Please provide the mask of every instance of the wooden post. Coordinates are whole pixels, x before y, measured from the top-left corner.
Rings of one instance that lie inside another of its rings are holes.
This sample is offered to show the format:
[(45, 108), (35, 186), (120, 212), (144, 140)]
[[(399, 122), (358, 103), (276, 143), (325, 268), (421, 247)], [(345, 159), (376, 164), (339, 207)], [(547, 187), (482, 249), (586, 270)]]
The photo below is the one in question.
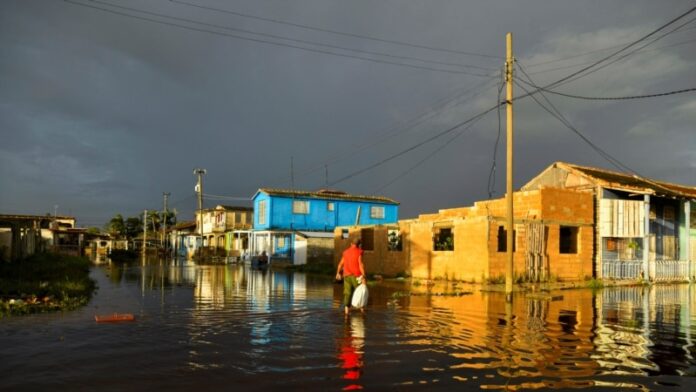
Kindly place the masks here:
[(691, 252), (690, 235), (690, 225), (691, 227), (690, 214), (691, 200), (684, 200), (685, 225), (685, 235), (686, 239), (685, 244), (685, 257), (687, 264), (687, 280), (691, 281), (693, 273), (692, 268)]
[(146, 254), (147, 234), (147, 227), (148, 211), (144, 209), (143, 229), (143, 234), (142, 253), (144, 257)]
[(505, 286), (506, 298), (509, 302), (512, 298), (513, 282), (513, 265), (514, 255), (513, 251), (514, 245), (514, 239), (513, 235), (514, 231), (513, 192), (513, 92), (513, 63), (512, 40), (512, 33), (507, 33), (506, 38), (506, 63), (505, 72), (506, 88), (507, 142), (507, 153), (506, 160), (507, 166), (506, 170), (507, 178), (506, 182), (507, 226), (506, 246), (507, 256)]
[(650, 195), (644, 195), (644, 226), (643, 249), (643, 277), (646, 281), (650, 280), (649, 265), (650, 239)]

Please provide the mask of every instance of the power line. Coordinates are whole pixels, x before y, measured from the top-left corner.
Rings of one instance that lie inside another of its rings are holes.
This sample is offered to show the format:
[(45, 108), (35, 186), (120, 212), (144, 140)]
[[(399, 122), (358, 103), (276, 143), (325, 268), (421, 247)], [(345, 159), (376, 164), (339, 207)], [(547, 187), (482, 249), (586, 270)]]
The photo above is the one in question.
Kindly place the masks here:
[(282, 20), (257, 16), (230, 10), (201, 5), (179, 0), (169, 0), (172, 2), (192, 7), (234, 15), (246, 18), (254, 19), (279, 24), (287, 25), (299, 28), (345, 36), (362, 39), (411, 47), (416, 48), (473, 56), (496, 59), (501, 59), (501, 56), (496, 56), (478, 53), (436, 47), (411, 43), (400, 41), (381, 38), (365, 35), (345, 32), (324, 28), (315, 27), (303, 24), (290, 22)]
[[(675, 23), (679, 20), (696, 11), (696, 7), (693, 7), (649, 33), (607, 56), (604, 57), (583, 68), (568, 75), (548, 85), (544, 86), (546, 88), (551, 88), (557, 86), (566, 81), (570, 81), (570, 79), (580, 75), (584, 77), (597, 70), (592, 71), (582, 75), (586, 71), (588, 71), (602, 63), (644, 41), (671, 25)], [(538, 90), (533, 93), (539, 92)], [(576, 78), (572, 80), (578, 79)]]
[(562, 83), (563, 84), (569, 83), (580, 78), (596, 72), (620, 61), (631, 55), (632, 55), (646, 47), (677, 31), (686, 25), (695, 21), (696, 21), (696, 18), (692, 18), (671, 30), (661, 35), (656, 37), (650, 41), (641, 46), (630, 51), (617, 58), (594, 69), (583, 75), (576, 76), (567, 80)]
[(451, 138), (444, 143), (414, 165), (396, 177), (384, 184), (373, 192), (376, 194), (380, 192), (384, 189), (388, 187), (392, 184), (410, 173), (429, 159), (449, 145), (462, 135), (467, 130), (477, 123), (482, 117), (478, 117), (477, 119), (470, 123)]
[(696, 88), (690, 88), (659, 93), (641, 95), (610, 97), (590, 97), (564, 93), (537, 86), (527, 81), (519, 79), (524, 83), (541, 91), (552, 94), (570, 98), (586, 100), (603, 100), (607, 101), (616, 100), (630, 100), (660, 97), (679, 94), (696, 91)]
[(383, 56), (392, 58), (419, 61), (434, 64), (477, 69), (486, 71), (490, 71), (493, 69), (479, 66), (455, 63), (444, 62), (414, 57), (396, 55), (360, 49), (349, 48), (341, 46), (306, 40), (300, 39), (290, 38), (274, 34), (260, 32), (199, 21), (191, 19), (162, 14), (162, 13), (153, 12), (131, 7), (123, 6), (104, 1), (96, 0), (89, 1), (107, 6), (164, 18), (216, 28), (276, 39), (318, 46), (373, 55)]
[[(497, 114), (498, 126), (496, 139), (494, 144), (492, 164), (488, 179), (487, 188), (489, 199), (491, 199), (493, 195), (495, 186), (495, 175), (497, 167), (497, 153), (501, 135), (501, 109), (502, 105), (498, 106)], [(498, 90), (497, 95), (497, 102), (502, 102), (502, 91), (504, 87), (504, 80), (501, 80)], [(505, 78), (502, 72), (501, 73), (501, 78)]]
[[(455, 104), (468, 95), (467, 99), (472, 99), (480, 94), (482, 90), (493, 78), (491, 78), (481, 82), (473, 87), (457, 93), (453, 96), (444, 98), (438, 101), (414, 117), (402, 123), (396, 124), (381, 131), (377, 132), (377, 140), (369, 140), (361, 144), (354, 146), (335, 157), (316, 164), (300, 173), (298, 176), (305, 176), (313, 173), (325, 167), (355, 156), (362, 151), (379, 145), (399, 135), (405, 134)], [(275, 181), (281, 181), (280, 177)]]
[[(534, 101), (546, 111), (558, 120), (569, 129), (577, 135), (601, 156), (620, 171), (627, 171), (632, 173), (636, 173), (635, 171), (618, 160), (590, 140), (569, 122), (562, 114), (544, 94), (541, 90), (537, 90), (553, 110), (549, 109), (538, 100), (536, 96), (529, 92), (522, 84), (515, 82), (520, 88), (526, 92), (528, 96), (531, 96)], [(521, 71), (526, 77), (531, 79), (519, 62), (517, 62)]]
[[(559, 70), (577, 67), (590, 64), (594, 61), (587, 61), (580, 63), (570, 64), (562, 66), (544, 69), (538, 70), (531, 72), (530, 70), (529, 74), (532, 75), (543, 73), (546, 73)], [(696, 39), (691, 39), (661, 46), (646, 50), (643, 49), (635, 51), (635, 53), (645, 53), (662, 50), (668, 48), (674, 47), (691, 43), (696, 41)]]
[[(528, 64), (528, 69), (532, 69), (542, 65), (545, 65), (570, 60), (576, 58), (585, 56), (596, 53), (603, 52), (620, 47), (628, 44), (630, 42), (626, 42), (619, 44), (610, 46), (574, 55), (556, 59), (530, 64)], [(696, 29), (696, 26), (684, 29), (679, 32), (683, 32), (689, 30)], [(688, 40), (686, 42), (690, 42), (693, 40)], [(664, 47), (670, 47), (669, 45)], [(531, 71), (530, 74), (534, 74)]]
[(500, 103), (499, 103), (494, 106), (447, 129), (429, 138), (403, 150), (371, 165), (347, 175), (331, 183), (331, 186), (347, 180), (384, 164), (394, 159), (418, 148), (419, 147), (450, 133), (458, 128), (476, 120), (499, 107)]
[[(591, 141), (567, 121), (563, 116), (544, 95), (539, 88), (534, 91), (530, 91), (518, 83), (516, 83), (527, 93), (515, 99), (518, 100), (530, 96), (541, 106), (579, 136), (602, 156), (615, 166), (621, 170), (627, 170), (634, 173), (636, 172), (631, 169), (607, 153)], [(591, 71), (583, 75), (582, 73), (589, 70), (649, 38), (668, 27), (692, 12), (696, 11), (696, 7), (694, 7), (635, 41), (627, 45), (621, 49), (605, 57), (578, 71), (577, 71), (543, 87), (548, 88), (559, 85), (564, 82), (576, 77), (575, 79), (586, 76), (595, 71)], [(345, 176), (334, 183), (342, 182), (366, 171), (381, 165), (385, 163), (441, 136), (445, 133), (453, 131), (452, 127), (444, 132), (434, 136), (418, 144), (382, 160), (372, 165)], [(549, 104), (557, 113), (550, 110), (534, 97), (535, 93), (540, 93)], [(481, 114), (485, 114), (499, 107), (503, 103), (499, 103), (490, 109)], [(648, 45), (665, 36), (675, 31), (675, 29), (652, 41)], [(459, 126), (464, 125), (459, 123), (454, 129)], [(676, 28), (680, 29), (683, 25)], [(625, 56), (632, 54), (632, 52)]]
[[(65, 2), (82, 7), (90, 8), (117, 15), (150, 22), (184, 29), (234, 38), (254, 42), (302, 50), (317, 53), (378, 63), (394, 65), (411, 68), (439, 72), (455, 74), (460, 74), (483, 77), (488, 77), (488, 75), (481, 74), (460, 70), (445, 69), (373, 58), (353, 55), (325, 50), (277, 42), (256, 38), (247, 37), (198, 27), (194, 27), (133, 14), (126, 13), (111, 9), (83, 3), (73, 0), (64, 0)], [(211, 27), (250, 34), (273, 37), (272, 38), (305, 43), (313, 45), (333, 47), (342, 50), (367, 53), (367, 51), (345, 48), (326, 44), (312, 43), (308, 41), (298, 40), (262, 33), (258, 33), (239, 29), (211, 24), (184, 18), (175, 17), (134, 8), (116, 5), (96, 0), (90, 0), (90, 2), (95, 3), (105, 4), (111, 7), (126, 9), (131, 11), (149, 15), (153, 15), (160, 18), (183, 21), (190, 23)], [(373, 52), (369, 54), (391, 57), (404, 57)], [(459, 66), (474, 68), (481, 68), (476, 66), (458, 65)], [(418, 61), (430, 61), (428, 60), (418, 59)]]

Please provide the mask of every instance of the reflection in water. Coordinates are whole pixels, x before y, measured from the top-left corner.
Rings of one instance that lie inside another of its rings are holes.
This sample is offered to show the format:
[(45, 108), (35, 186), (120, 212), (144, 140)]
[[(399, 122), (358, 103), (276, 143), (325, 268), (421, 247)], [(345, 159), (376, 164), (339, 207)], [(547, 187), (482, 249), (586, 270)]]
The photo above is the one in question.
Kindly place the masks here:
[[(473, 294), (459, 297), (395, 295), (412, 289), (405, 283), (387, 282), (370, 287), (371, 303), (366, 315), (354, 314), (346, 320), (340, 312), (341, 288), (328, 278), (280, 271), (256, 271), (239, 265), (196, 265), (189, 262), (147, 260), (125, 265), (106, 263), (91, 271), (100, 288), (89, 306), (79, 311), (0, 320), (0, 339), (3, 343), (0, 390), (80, 389), (79, 385), (102, 385), (109, 376), (109, 390), (142, 389), (146, 386), (170, 391), (238, 386), (246, 390), (291, 389), (399, 389), (450, 390), (454, 389), (625, 388), (648, 390), (670, 390), (694, 388), (696, 364), (693, 340), (696, 311), (693, 285), (675, 285), (610, 288), (598, 291), (572, 290), (536, 295), (517, 294), (510, 305), (500, 293), (482, 292), (472, 285)], [(136, 313), (136, 323), (94, 326), (93, 314), (115, 311)]]
[(343, 337), (339, 339), (339, 352), (338, 357), (341, 362), (341, 367), (344, 372), (342, 378), (350, 382), (342, 390), (354, 390), (363, 389), (363, 387), (359, 382), (360, 377), (363, 369), (363, 360), (365, 340), (365, 329), (363, 315), (355, 315), (354, 317), (345, 317), (345, 329)]

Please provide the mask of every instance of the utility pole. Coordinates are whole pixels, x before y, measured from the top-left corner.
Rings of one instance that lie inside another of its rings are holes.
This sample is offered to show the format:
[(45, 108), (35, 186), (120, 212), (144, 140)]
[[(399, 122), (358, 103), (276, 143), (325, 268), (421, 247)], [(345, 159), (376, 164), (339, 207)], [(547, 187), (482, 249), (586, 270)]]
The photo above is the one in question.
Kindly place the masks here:
[(195, 189), (198, 195), (198, 208), (199, 220), (198, 224), (199, 228), (200, 245), (202, 248), (203, 242), (203, 218), (202, 214), (203, 198), (203, 181), (202, 176), (207, 173), (206, 169), (196, 168), (193, 172), (197, 177), (197, 183)]
[(144, 210), (143, 229), (143, 237), (142, 250), (143, 258), (146, 254), (147, 238), (147, 229), (148, 209)]
[(166, 258), (167, 250), (166, 231), (167, 227), (168, 209), (168, 197), (172, 194), (169, 192), (163, 192), (163, 202), (164, 206), (163, 223), (162, 246), (164, 250), (165, 256)]
[(511, 302), (512, 298), (513, 285), (514, 245), (514, 223), (513, 200), (513, 68), (512, 33), (506, 33), (506, 64), (505, 69), (506, 91), (507, 155), (506, 158), (507, 167), (506, 172), (507, 176), (506, 185), (507, 223), (506, 247), (507, 257), (506, 269), (505, 290), (507, 302)]

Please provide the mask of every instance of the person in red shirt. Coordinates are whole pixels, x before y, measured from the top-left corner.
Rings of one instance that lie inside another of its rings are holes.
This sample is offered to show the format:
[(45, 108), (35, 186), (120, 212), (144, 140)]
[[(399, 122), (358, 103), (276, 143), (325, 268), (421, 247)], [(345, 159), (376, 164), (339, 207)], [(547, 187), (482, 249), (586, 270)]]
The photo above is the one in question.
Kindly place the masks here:
[[(366, 280), (362, 258), (361, 239), (355, 239), (350, 247), (343, 252), (342, 257), (337, 267), (336, 278), (339, 281), (343, 275), (344, 288), (343, 297), (345, 306), (344, 311), (347, 316), (350, 312), (351, 302), (353, 291), (357, 288), (359, 284), (366, 284)], [(340, 273), (343, 268), (343, 274)]]

